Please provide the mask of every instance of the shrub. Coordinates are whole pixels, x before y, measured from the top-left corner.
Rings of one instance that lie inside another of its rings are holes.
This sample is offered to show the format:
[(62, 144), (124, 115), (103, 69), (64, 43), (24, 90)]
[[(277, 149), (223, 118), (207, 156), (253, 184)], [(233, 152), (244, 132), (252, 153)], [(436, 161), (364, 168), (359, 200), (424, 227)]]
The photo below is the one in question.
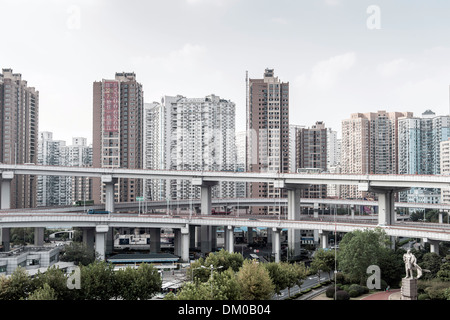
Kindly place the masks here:
[(422, 294), (418, 295), (418, 300), (429, 300), (429, 298), (428, 294)]
[(381, 290), (385, 291), (383, 290), (386, 290), (387, 286), (388, 286), (385, 280), (381, 279), (380, 283), (381, 289)]
[(348, 284), (349, 282), (349, 280), (347, 276), (340, 272), (336, 274), (336, 283), (341, 284)]
[(333, 298), (335, 293), (335, 287), (333, 286), (331, 286), (327, 288), (325, 294), (326, 292), (326, 297), (331, 298)]
[(359, 296), (369, 292), (369, 290), (366, 286), (362, 286), (357, 284), (353, 284), (349, 286), (348, 291), (350, 294), (350, 291), (355, 291), (357, 292), (357, 296)]
[(336, 300), (349, 300), (350, 298), (350, 296), (348, 292), (343, 290), (341, 290), (336, 292)]
[(347, 293), (349, 293), (349, 296), (353, 298), (356, 297), (360, 296), (360, 293), (358, 291), (354, 290), (351, 290)]

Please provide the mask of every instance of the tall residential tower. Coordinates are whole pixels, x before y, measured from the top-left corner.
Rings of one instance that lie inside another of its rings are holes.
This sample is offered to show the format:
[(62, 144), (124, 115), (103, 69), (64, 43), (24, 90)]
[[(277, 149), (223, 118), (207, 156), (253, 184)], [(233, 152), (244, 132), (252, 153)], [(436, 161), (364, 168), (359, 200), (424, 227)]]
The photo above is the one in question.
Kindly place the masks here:
[[(246, 79), (247, 83), (247, 123), (246, 127), (247, 133), (247, 172), (289, 172), (289, 83), (280, 81), (274, 74), (274, 69), (266, 69), (262, 79)], [(259, 197), (281, 197), (283, 192), (276, 188), (270, 183), (248, 183), (248, 197), (258, 198)], [(279, 207), (274, 206), (269, 208), (261, 207), (253, 208), (252, 212), (258, 214), (275, 213), (279, 212)]]
[[(22, 79), (22, 75), (18, 73), (13, 73), (12, 69), (3, 69), (0, 75), (0, 162), (10, 164), (37, 163), (38, 149), (39, 92), (32, 87), (27, 87), (27, 81)], [(36, 206), (36, 177), (28, 175), (17, 175), (12, 179), (11, 190), (11, 208), (27, 208)]]
[[(93, 167), (143, 169), (143, 89), (141, 84), (137, 82), (135, 73), (123, 73), (115, 73), (115, 79), (98, 81), (93, 83)], [(134, 179), (119, 179), (115, 191), (115, 197), (117, 202), (127, 202), (136, 201), (136, 197), (142, 196), (143, 191), (141, 179)], [(103, 202), (103, 193), (100, 179), (93, 179), (93, 198), (96, 203)]]

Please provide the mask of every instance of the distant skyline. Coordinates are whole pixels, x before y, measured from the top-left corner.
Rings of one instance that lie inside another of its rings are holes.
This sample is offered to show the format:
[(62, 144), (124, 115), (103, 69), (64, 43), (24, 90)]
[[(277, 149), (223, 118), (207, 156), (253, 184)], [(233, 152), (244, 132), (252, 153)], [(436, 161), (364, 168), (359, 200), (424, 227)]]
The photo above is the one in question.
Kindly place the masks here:
[(417, 117), (429, 108), (439, 115), (449, 114), (450, 45), (447, 41), (450, 30), (450, 3), (446, 1), (409, 1), (321, 0), (315, 1), (195, 0), (147, 1), (88, 0), (72, 1), (40, 0), (0, 0), (2, 43), (0, 54), (0, 68), (11, 68), (40, 92), (39, 131), (51, 131), (55, 140), (72, 141), (72, 137), (81, 136), (92, 142), (93, 82), (114, 78), (115, 72), (135, 72), (137, 79), (143, 86), (145, 103), (159, 101), (163, 95), (180, 95), (199, 98), (214, 94), (236, 103), (236, 127), (238, 131), (245, 130), (245, 72), (252, 78), (261, 78), (265, 68), (272, 68), (281, 81), (290, 83), (290, 123), (310, 127), (317, 121), (324, 121), (326, 126), (341, 133), (341, 121), (356, 112), (397, 111), (411, 111)]

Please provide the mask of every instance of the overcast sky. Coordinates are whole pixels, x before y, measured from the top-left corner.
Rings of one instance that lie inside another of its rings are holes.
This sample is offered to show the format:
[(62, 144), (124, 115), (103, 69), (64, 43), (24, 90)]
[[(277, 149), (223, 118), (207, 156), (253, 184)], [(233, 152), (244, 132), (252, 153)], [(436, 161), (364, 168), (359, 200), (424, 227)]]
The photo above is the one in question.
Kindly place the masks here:
[(37, 1), (0, 0), (0, 23), (1, 33), (0, 68), (12, 68), (40, 92), (39, 131), (53, 131), (55, 139), (65, 140), (70, 144), (73, 136), (83, 136), (92, 142), (92, 82), (113, 79), (116, 71), (135, 72), (144, 89), (144, 102), (160, 101), (161, 96), (180, 94), (189, 97), (203, 97), (212, 93), (236, 103), (237, 130), (245, 130), (245, 71), (252, 78), (262, 78), (265, 68), (273, 68), (280, 80), (290, 83), (290, 124), (310, 126), (319, 120), (340, 133), (341, 121), (356, 112), (397, 111), (411, 111), (418, 115), (430, 108), (439, 115), (448, 114), (450, 74), (450, 1), (389, 0), (385, 1), (345, 0), (204, 0), (128, 1), (102, 0), (67, 1), (45, 0)]

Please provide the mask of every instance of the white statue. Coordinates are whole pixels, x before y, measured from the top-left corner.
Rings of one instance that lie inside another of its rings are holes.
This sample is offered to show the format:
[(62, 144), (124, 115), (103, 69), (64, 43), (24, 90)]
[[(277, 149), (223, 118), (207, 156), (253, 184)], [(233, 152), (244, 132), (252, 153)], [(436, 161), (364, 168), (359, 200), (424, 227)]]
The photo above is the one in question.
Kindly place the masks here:
[(413, 274), (413, 270), (417, 270), (417, 279), (419, 279), (422, 275), (422, 271), (421, 267), (417, 264), (417, 260), (415, 256), (412, 254), (410, 248), (406, 251), (408, 252), (403, 255), (403, 260), (405, 264), (406, 273), (406, 277), (404, 278), (408, 279), (408, 278), (412, 279), (414, 278)]

